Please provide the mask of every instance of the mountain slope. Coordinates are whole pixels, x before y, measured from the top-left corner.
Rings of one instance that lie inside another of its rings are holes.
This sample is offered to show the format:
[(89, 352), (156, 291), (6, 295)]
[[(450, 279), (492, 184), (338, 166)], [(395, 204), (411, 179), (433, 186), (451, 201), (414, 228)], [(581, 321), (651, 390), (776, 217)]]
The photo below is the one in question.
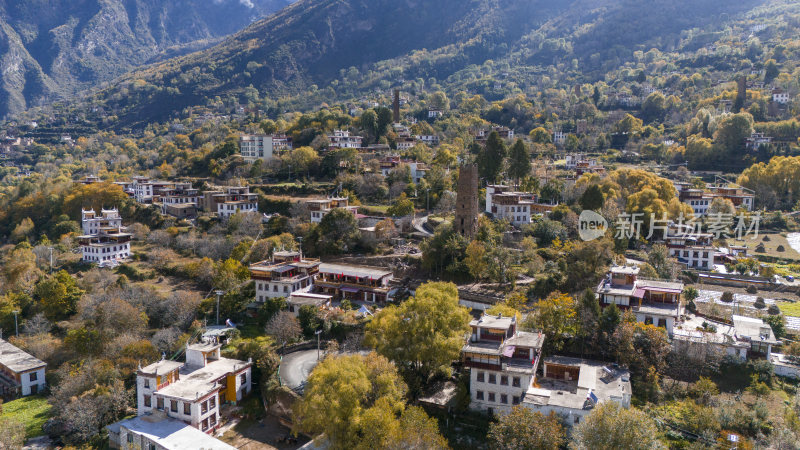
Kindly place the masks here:
[(290, 0), (133, 0), (0, 0), (0, 70), (3, 75), (0, 84), (0, 116), (59, 98), (67, 97), (81, 90), (112, 79), (132, 69), (165, 56), (172, 56), (212, 45), (220, 38), (240, 30), (253, 21), (289, 4)]
[(467, 68), (493, 61), (489, 67), (564, 66), (588, 80), (601, 79), (606, 70), (632, 60), (635, 51), (646, 51), (653, 47), (672, 49), (687, 31), (697, 28), (721, 26), (725, 18), (750, 10), (767, 0), (742, 0), (733, 4), (711, 0), (301, 0), (277, 14), (257, 22), (212, 48), (159, 63), (125, 76), (92, 99), (112, 108), (123, 126), (137, 126), (165, 118), (187, 106), (202, 104), (213, 97), (233, 94), (252, 99), (253, 90), (273, 99), (288, 95), (300, 96), (324, 90), (327, 100), (342, 99), (342, 94), (354, 96), (396, 84), (401, 80), (445, 80)]

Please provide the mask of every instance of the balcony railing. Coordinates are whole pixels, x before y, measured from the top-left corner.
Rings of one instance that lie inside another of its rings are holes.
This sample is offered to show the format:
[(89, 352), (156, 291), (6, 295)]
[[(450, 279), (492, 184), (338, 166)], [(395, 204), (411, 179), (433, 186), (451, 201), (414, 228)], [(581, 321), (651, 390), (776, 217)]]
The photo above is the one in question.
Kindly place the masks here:
[(463, 362), (464, 367), (469, 367), (479, 369), (499, 371), (503, 368), (500, 364), (495, 364), (478, 362), (469, 360)]

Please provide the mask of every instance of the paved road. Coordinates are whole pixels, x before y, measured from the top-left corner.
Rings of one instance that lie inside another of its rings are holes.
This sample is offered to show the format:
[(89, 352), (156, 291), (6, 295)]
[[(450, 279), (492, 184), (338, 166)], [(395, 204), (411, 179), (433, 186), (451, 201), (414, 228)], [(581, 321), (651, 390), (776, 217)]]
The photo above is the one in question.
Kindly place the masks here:
[[(312, 350), (301, 351), (288, 354), (283, 357), (280, 368), (280, 375), (282, 383), (291, 389), (297, 392), (302, 393), (310, 373), (317, 366), (317, 349)], [(319, 356), (324, 357), (324, 352), (321, 352)]]
[(412, 225), (415, 230), (427, 236), (433, 236), (433, 234), (426, 230), (423, 225), (428, 220), (428, 216), (425, 216), (417, 218), (415, 217), (412, 221)]

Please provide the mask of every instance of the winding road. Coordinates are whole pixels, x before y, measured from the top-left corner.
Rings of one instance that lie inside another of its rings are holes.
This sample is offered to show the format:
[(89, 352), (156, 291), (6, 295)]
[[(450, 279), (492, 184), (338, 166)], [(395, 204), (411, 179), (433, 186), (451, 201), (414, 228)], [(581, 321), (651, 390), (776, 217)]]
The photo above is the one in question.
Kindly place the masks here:
[(419, 232), (428, 237), (433, 236), (433, 233), (431, 233), (425, 229), (424, 225), (428, 219), (428, 215), (422, 217), (416, 218), (416, 217), (412, 219), (412, 225), (415, 230)]
[[(282, 384), (288, 387), (298, 393), (302, 394), (307, 381), (308, 377), (318, 363), (318, 354), (316, 349), (285, 354), (282, 359), (280, 367), (280, 376)], [(324, 351), (319, 354), (321, 359), (324, 357)]]

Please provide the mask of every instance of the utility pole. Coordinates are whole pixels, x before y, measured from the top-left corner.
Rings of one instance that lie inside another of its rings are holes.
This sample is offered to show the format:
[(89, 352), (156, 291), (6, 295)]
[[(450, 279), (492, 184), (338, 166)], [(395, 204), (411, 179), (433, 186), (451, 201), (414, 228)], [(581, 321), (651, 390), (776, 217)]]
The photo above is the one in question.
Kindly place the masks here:
[(429, 194), (430, 188), (426, 189), (426, 211), (427, 213), (430, 209), (429, 204)]
[(50, 253), (50, 272), (52, 275), (53, 269), (53, 248), (51, 245), (49, 248), (48, 246)]
[(15, 335), (18, 336), (18, 321), (17, 319), (19, 311), (15, 310), (13, 312), (15, 320)]
[(219, 319), (220, 303), (220, 299), (224, 292), (221, 290), (216, 290), (215, 292), (217, 296), (216, 311), (216, 325), (219, 325)]
[(322, 331), (323, 330), (319, 329), (315, 331), (315, 332), (317, 340), (317, 352), (318, 354), (317, 357), (318, 362), (320, 358), (320, 335)]

